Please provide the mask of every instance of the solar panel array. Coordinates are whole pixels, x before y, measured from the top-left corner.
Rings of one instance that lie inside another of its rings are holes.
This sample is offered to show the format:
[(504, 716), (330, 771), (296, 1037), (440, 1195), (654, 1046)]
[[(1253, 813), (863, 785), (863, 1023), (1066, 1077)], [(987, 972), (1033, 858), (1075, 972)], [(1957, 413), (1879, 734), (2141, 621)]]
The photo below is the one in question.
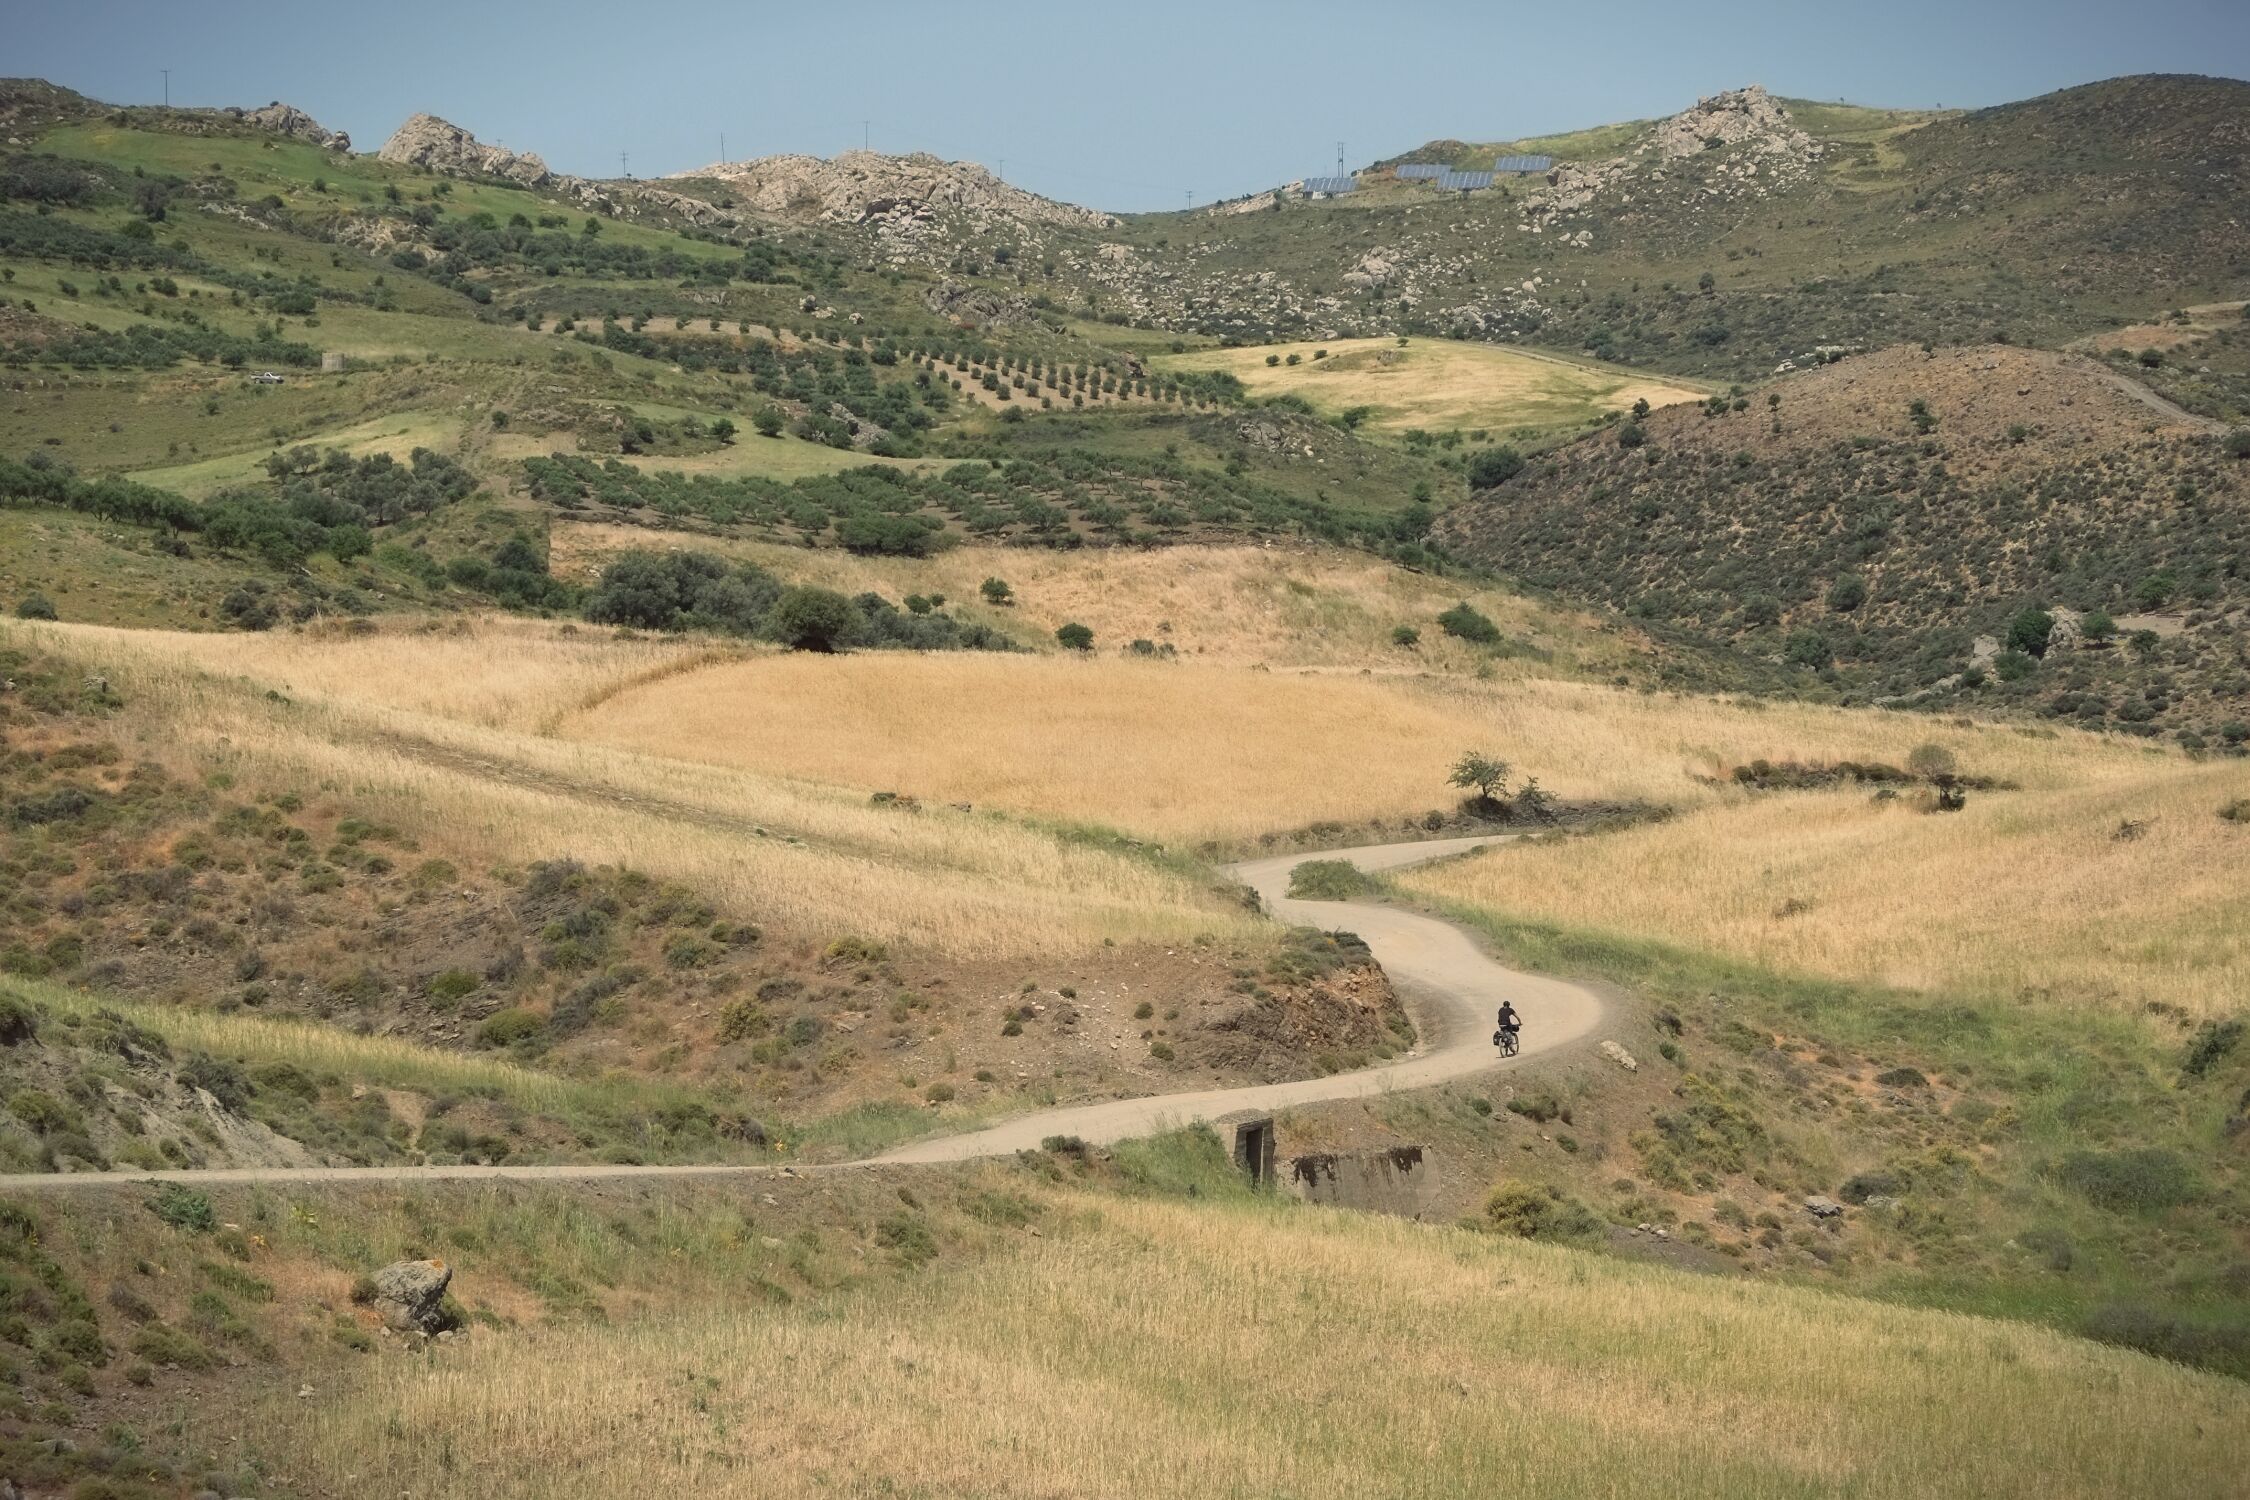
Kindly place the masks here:
[(1442, 166), (1434, 164), (1408, 164), (1397, 167), (1395, 175), (1399, 180), (1434, 180), (1443, 174), (1447, 169)]
[(1304, 190), (1310, 193), (1335, 195), (1353, 192), (1357, 188), (1356, 180), (1349, 176), (1326, 176), (1322, 177), (1310, 177), (1304, 180)]
[(1554, 166), (1554, 158), (1546, 155), (1518, 155), (1499, 158), (1493, 167), (1496, 173), (1545, 173)]
[(1436, 179), (1436, 186), (1443, 191), (1465, 191), (1491, 187), (1494, 173), (1488, 171), (1478, 171), (1466, 172), (1449, 170)]

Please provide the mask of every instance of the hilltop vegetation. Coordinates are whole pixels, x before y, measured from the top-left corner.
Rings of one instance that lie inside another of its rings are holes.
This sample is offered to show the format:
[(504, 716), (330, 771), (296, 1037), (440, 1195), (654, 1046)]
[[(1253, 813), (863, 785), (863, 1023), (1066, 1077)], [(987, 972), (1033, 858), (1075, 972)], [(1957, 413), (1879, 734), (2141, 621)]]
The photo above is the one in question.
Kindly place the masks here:
[(1688, 622), (1735, 645), (1825, 675), (1843, 690), (1967, 707), (2001, 705), (2140, 734), (2173, 733), (2190, 747), (2236, 743), (2250, 684), (2239, 663), (2244, 558), (2250, 557), (2250, 466), (2212, 425), (2169, 409), (2132, 382), (2082, 360), (1992, 346), (1934, 354), (1900, 347), (1695, 407), (1665, 409), (1567, 448), (1440, 520), (1439, 538), (1461, 555), (1497, 563), (1536, 585), (1607, 600), (1643, 619)]

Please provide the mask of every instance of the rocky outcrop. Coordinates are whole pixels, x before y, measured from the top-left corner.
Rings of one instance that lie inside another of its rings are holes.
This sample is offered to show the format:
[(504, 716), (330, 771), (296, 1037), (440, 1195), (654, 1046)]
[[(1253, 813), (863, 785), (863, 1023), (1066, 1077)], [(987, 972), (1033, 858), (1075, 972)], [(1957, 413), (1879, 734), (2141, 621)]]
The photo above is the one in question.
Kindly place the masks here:
[(828, 159), (802, 155), (784, 155), (716, 164), (679, 175), (724, 182), (750, 207), (770, 215), (815, 221), (901, 228), (938, 217), (961, 217), (982, 222), (1010, 221), (1026, 225), (1109, 227), (1119, 223), (1113, 216), (1076, 205), (1057, 202), (1006, 184), (980, 165), (969, 162), (949, 162), (927, 153), (893, 156), (859, 150)]
[(1806, 180), (1824, 153), (1824, 145), (1795, 125), (1787, 110), (1758, 85), (1702, 98), (1694, 107), (1657, 123), (1627, 153), (1601, 162), (1559, 165), (1549, 176), (1550, 191), (1526, 198), (1522, 228), (1536, 234), (1560, 230), (1556, 241), (1580, 249), (1591, 248), (1594, 237), (1587, 227), (1571, 232), (1563, 222), (1588, 211), (1611, 215), (1640, 203), (1647, 207), (1669, 200), (1676, 206), (1703, 210), (1722, 203), (1755, 200)]
[(1793, 155), (1818, 154), (1818, 142), (1796, 126), (1785, 108), (1772, 98), (1762, 86), (1754, 85), (1701, 99), (1695, 106), (1658, 124), (1643, 151), (1652, 148), (1667, 157), (1684, 157), (1718, 146), (1748, 146), (1761, 153)]
[(1032, 322), (1034, 315), (1028, 304), (1017, 298), (1007, 297), (948, 278), (931, 287), (924, 297), (925, 305), (932, 311), (958, 325), (998, 327)]
[(350, 151), (352, 144), (348, 133), (329, 130), (304, 111), (279, 100), (254, 109), (230, 108), (224, 112), (247, 126), (307, 142), (326, 149), (342, 152)]
[(408, 1260), (392, 1263), (374, 1274), (367, 1286), (366, 1302), (392, 1331), (432, 1334), (442, 1331), (449, 1322), (442, 1304), (452, 1276), (451, 1267), (437, 1260)]
[(428, 113), (418, 113), (398, 128), (377, 153), (381, 161), (459, 175), (501, 178), (528, 186), (544, 186), (555, 180), (542, 158), (533, 153), (519, 153), (481, 143), (470, 132)]

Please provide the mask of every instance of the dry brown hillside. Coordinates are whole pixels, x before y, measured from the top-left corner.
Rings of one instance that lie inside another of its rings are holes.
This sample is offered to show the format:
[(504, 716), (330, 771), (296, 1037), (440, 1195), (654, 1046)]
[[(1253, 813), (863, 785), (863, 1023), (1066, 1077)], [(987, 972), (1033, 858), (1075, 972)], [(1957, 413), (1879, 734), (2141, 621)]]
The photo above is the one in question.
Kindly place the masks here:
[(2250, 469), (2218, 425), (2179, 411), (2127, 377), (2081, 357), (1996, 345), (1935, 351), (1903, 346), (1779, 379), (1759, 389), (1656, 412), (1582, 440), (1440, 519), (1437, 535), (1456, 553), (1564, 594), (1612, 602), (1644, 618), (1679, 621), (1825, 674), (1848, 691), (1975, 694), (2094, 724), (2212, 739), (2242, 718), (2250, 688), (2242, 632), (2250, 586)]

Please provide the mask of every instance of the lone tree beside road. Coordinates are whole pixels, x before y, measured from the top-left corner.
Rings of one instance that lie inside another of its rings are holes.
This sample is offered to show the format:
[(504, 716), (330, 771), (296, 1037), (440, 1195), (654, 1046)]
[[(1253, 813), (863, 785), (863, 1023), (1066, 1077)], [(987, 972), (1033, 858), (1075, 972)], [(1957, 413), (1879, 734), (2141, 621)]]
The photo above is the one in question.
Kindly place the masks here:
[(1475, 804), (1482, 808), (1497, 807), (1511, 769), (1507, 763), (1482, 752), (1473, 750), (1464, 754), (1450, 770), (1449, 785), (1475, 791)]

